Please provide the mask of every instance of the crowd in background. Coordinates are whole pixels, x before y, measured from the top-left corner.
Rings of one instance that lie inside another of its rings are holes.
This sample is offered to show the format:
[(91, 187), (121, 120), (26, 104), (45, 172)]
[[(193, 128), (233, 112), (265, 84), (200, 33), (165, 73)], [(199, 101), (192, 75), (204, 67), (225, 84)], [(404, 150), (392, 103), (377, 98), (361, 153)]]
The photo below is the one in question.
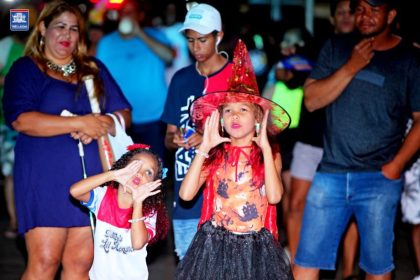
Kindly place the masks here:
[[(169, 168), (173, 169), (174, 154), (165, 143), (166, 123), (161, 120), (171, 79), (178, 70), (198, 60), (190, 55), (185, 35), (179, 32), (186, 13), (186, 1), (165, 1), (140, 1), (142, 5), (118, 10), (108, 8), (103, 4), (79, 3), (88, 24), (86, 41), (89, 55), (94, 56), (104, 63), (119, 86), (132, 107), (131, 125), (128, 131), (135, 141), (151, 145)], [(340, 17), (344, 25), (351, 20), (349, 10), (339, 10), (342, 14), (336, 15), (337, 10), (331, 9), (331, 19), (315, 19), (315, 29), (313, 35), (305, 29), (304, 18), (304, 8), (300, 6), (286, 6), (283, 10), (283, 20), (275, 22), (269, 18), (270, 5), (257, 5), (236, 1), (229, 5), (224, 1), (207, 1), (220, 11), (223, 21), (223, 39), (218, 45), (218, 49), (226, 52), (227, 58), (231, 58), (237, 39), (242, 39), (248, 47), (260, 90), (266, 98), (277, 100), (283, 107), (291, 104), (281, 104), (281, 85), (291, 91), (297, 89), (301, 93), (296, 93), (301, 99), (295, 102), (301, 104), (303, 96), (303, 84), (312, 69), (322, 45), (332, 34), (352, 32), (352, 27), (343, 27), (342, 31), (337, 29)], [(315, 158), (318, 152), (322, 152), (322, 147), (319, 132), (323, 130), (323, 113), (317, 115), (300, 109), (295, 112), (292, 105), (291, 109), (295, 115), (291, 119), (301, 119), (278, 138), (282, 150), (283, 166), (282, 177), (286, 192), (279, 207), (279, 225), (282, 229), (282, 238), (293, 259), (296, 253), (298, 240), (292, 239), (301, 229), (298, 221), (302, 219), (303, 203), (307, 193), (293, 193), (294, 186), (305, 187), (307, 192), (314, 174), (303, 177), (293, 171), (293, 159), (298, 157), (303, 153), (311, 153)], [(2, 156), (11, 155), (9, 162), (9, 169), (4, 169), (5, 163), (1, 162), (3, 169), (3, 180), (10, 224), (5, 233), (8, 238), (15, 238), (17, 234), (16, 216), (14, 215), (12, 174), (10, 164), (13, 160), (12, 149), (15, 136), (10, 130), (7, 141), (8, 146), (2, 146)], [(1, 80), (0, 87), (11, 63), (23, 54), (23, 48), (30, 32), (12, 32), (2, 27), (0, 31), (0, 45), (9, 37), (10, 56), (1, 61)], [(394, 32), (414, 43), (420, 44), (419, 32), (414, 32), (412, 27), (417, 25), (413, 9), (409, 1), (401, 1), (401, 11), (393, 27)], [(349, 237), (344, 252), (344, 277), (352, 277), (357, 253), (357, 230), (352, 223), (348, 233)], [(30, 8), (31, 17), (36, 17), (44, 3), (40, 2), (36, 4), (22, 3), (19, 8)], [(304, 143), (310, 137), (310, 145), (319, 146), (320, 150), (296, 150), (296, 143)], [(9, 26), (9, 17), (8, 10), (2, 9), (1, 26)], [(123, 21), (124, 16), (142, 24), (132, 26), (129, 20)], [(419, 231), (413, 231), (413, 241), (418, 242)], [(143, 43), (139, 45), (130, 38), (140, 38)], [(308, 132), (315, 133), (309, 136), (302, 134), (302, 127)], [(138, 88), (148, 88), (139, 94)], [(2, 48), (0, 57), (6, 56)], [(2, 123), (0, 129), (7, 130)], [(328, 4), (347, 1), (334, 1)]]
[[(268, 4), (254, 4), (250, 1), (239, 0), (230, 2), (228, 6), (221, 0), (205, 1), (221, 11), (225, 36), (220, 48), (231, 54), (235, 45), (236, 39), (240, 37), (246, 42), (250, 50), (261, 50), (263, 54), (256, 52), (254, 67), (259, 78), (259, 86), (264, 87), (270, 67), (276, 63), (281, 57), (280, 46), (285, 31), (294, 27), (305, 29), (305, 6), (291, 4), (291, 0), (282, 6), (282, 18), (279, 22), (270, 18), (271, 6)], [(186, 3), (193, 1), (170, 1), (161, 0), (157, 1), (145, 1), (147, 11), (145, 25), (161, 28), (179, 54), (169, 68), (168, 72), (172, 73), (181, 65), (185, 65), (190, 61), (185, 43), (179, 41), (180, 36), (174, 31), (182, 22), (186, 12)], [(112, 9), (107, 9), (102, 5), (94, 4), (89, 1), (72, 0), (71, 3), (79, 3), (88, 22), (88, 42), (91, 54), (95, 54), (97, 41), (104, 35), (116, 30), (118, 26), (118, 16), (114, 5)], [(400, 10), (395, 28), (399, 34), (410, 40), (418, 41), (419, 34), (411, 27), (417, 25), (416, 12), (417, 4), (409, 1), (399, 1)], [(9, 26), (9, 8), (29, 8), (32, 21), (42, 7), (44, 1), (22, 1), (6, 2), (1, 4), (1, 26)], [(334, 28), (324, 10), (321, 17), (314, 16), (314, 30), (312, 36), (316, 47), (320, 47), (326, 38), (334, 32)], [(315, 5), (325, 8), (329, 9), (329, 1), (315, 1)], [(0, 38), (7, 36), (11, 33), (9, 28), (1, 28), (0, 33)], [(17, 32), (17, 35), (24, 37), (28, 35), (28, 32)], [(184, 45), (180, 50), (178, 45)], [(100, 3), (105, 1), (94, 1)]]

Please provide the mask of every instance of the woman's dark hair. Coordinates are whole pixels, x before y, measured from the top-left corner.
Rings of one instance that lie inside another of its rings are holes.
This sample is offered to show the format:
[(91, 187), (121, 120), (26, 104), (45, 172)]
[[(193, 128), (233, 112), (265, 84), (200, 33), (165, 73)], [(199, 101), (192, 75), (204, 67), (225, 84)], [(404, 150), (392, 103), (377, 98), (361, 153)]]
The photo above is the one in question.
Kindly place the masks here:
[(337, 7), (340, 2), (351, 1), (349, 0), (330, 0), (330, 16), (333, 17), (335, 16), (335, 14)]
[[(167, 235), (169, 228), (169, 222), (168, 213), (165, 204), (165, 195), (164, 188), (161, 188), (161, 192), (155, 195), (149, 197), (144, 200), (143, 205), (143, 214), (146, 216), (156, 211), (157, 216), (156, 223), (156, 234), (149, 242), (149, 244), (153, 244), (160, 239), (164, 239)], [(112, 166), (111, 170), (116, 170), (121, 169), (127, 166), (133, 159), (135, 155), (142, 154), (146, 154), (150, 155), (154, 158), (156, 162), (158, 167), (158, 171), (154, 180), (162, 178), (163, 170), (163, 165), (162, 161), (156, 153), (148, 149), (141, 148), (137, 148), (128, 151), (117, 161)], [(105, 184), (118, 189), (119, 183), (115, 181), (112, 181)]]
[(27, 41), (25, 48), (25, 55), (32, 57), (37, 63), (41, 67), (42, 71), (47, 72), (47, 68), (46, 63), (48, 59), (45, 56), (44, 52), (45, 44), (41, 44), (42, 36), (40, 26), (42, 23), (47, 28), (54, 19), (66, 12), (73, 14), (77, 19), (79, 31), (79, 40), (76, 48), (73, 53), (73, 59), (77, 66), (77, 70), (76, 75), (78, 83), (81, 84), (84, 78), (82, 77), (93, 76), (95, 95), (100, 102), (100, 106), (104, 106), (105, 101), (104, 86), (102, 80), (99, 75), (99, 68), (95, 61), (88, 56), (85, 36), (86, 34), (86, 24), (82, 13), (77, 6), (62, 0), (57, 0), (46, 4), (41, 12)]

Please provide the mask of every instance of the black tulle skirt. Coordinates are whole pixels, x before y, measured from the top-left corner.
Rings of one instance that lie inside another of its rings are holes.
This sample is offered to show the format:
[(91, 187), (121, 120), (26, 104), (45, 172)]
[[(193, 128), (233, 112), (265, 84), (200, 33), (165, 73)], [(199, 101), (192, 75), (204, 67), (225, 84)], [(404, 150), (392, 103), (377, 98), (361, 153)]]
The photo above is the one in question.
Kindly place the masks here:
[(293, 279), (290, 263), (281, 245), (276, 241), (268, 230), (264, 229), (258, 232), (247, 234), (234, 234), (221, 227), (215, 227), (209, 222), (203, 224), (196, 234), (184, 258), (179, 264), (176, 270), (176, 280), (226, 280), (230, 279), (241, 280), (285, 280)]

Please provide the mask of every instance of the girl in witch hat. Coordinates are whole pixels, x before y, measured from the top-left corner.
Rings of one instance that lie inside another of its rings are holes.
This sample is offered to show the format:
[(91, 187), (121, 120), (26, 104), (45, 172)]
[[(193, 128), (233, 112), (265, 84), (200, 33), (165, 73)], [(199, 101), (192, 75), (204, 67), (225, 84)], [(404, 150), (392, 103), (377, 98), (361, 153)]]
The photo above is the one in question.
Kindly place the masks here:
[(293, 279), (289, 261), (283, 249), (277, 240), (277, 231), (275, 206), (281, 199), (283, 192), (283, 186), (280, 178), (281, 160), (278, 147), (270, 142), (270, 137), (289, 127), (290, 118), (286, 111), (277, 104), (260, 96), (248, 53), (244, 43), (239, 40), (234, 53), (232, 72), (227, 91), (209, 93), (199, 98), (191, 106), (191, 116), (198, 130), (203, 129), (203, 140), (181, 186), (180, 197), (185, 200), (192, 200), (204, 184), (204, 201), (200, 226), (184, 258), (177, 267), (176, 279)]

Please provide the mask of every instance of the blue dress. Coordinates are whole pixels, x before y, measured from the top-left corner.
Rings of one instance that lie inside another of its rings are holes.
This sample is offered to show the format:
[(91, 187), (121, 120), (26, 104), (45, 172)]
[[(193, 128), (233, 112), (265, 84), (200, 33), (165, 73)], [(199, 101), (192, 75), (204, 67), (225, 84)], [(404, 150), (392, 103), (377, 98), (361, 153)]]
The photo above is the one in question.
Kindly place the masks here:
[[(35, 227), (77, 227), (90, 225), (87, 211), (80, 203), (71, 197), (69, 191), (70, 186), (83, 178), (82, 166), (76, 141), (69, 134), (47, 137), (35, 137), (20, 133), (17, 138), (15, 150), (14, 184), (19, 233), (24, 233)], [(90, 105), (85, 87), (55, 79), (44, 74), (30, 57), (23, 57), (15, 62), (6, 78), (3, 103), (6, 121), (9, 126), (21, 113), (35, 111), (53, 115), (60, 115), (64, 109), (78, 115), (83, 115), (91, 113)], [(101, 113), (112, 112), (123, 109), (131, 109), (131, 105), (127, 101), (119, 87), (101, 61), (95, 60), (100, 70), (100, 76), (104, 84), (105, 95), (106, 101)], [(98, 150), (97, 141), (93, 141), (84, 147), (86, 168), (88, 177), (102, 171)]]

